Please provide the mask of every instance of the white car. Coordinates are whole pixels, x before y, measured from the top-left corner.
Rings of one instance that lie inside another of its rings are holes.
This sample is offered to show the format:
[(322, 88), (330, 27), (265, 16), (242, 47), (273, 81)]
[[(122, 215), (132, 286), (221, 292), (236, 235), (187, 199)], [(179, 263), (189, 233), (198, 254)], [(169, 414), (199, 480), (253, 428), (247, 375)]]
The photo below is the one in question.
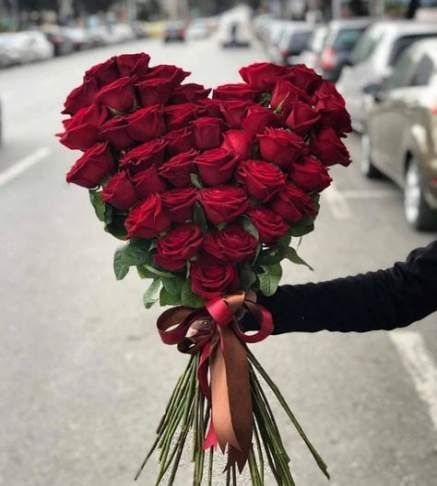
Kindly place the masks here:
[(324, 46), (324, 43), (328, 33), (328, 29), (326, 25), (317, 26), (310, 39), (308, 43), (308, 47), (298, 56), (295, 56), (294, 61), (297, 64), (304, 64), (309, 67), (316, 70), (321, 75), (321, 70), (318, 62), (319, 58)]
[(348, 109), (351, 115), (353, 128), (361, 133), (365, 121), (366, 93), (371, 85), (380, 84), (391, 74), (393, 65), (404, 51), (408, 47), (414, 42), (421, 39), (437, 36), (437, 23), (416, 22), (409, 20), (403, 21), (380, 21), (369, 27), (352, 52), (348, 65), (344, 67), (337, 85), (338, 89), (346, 99)]
[(51, 58), (54, 54), (54, 47), (48, 40), (43, 32), (37, 31), (19, 31), (21, 32), (2, 34), (0, 36), (0, 67), (37, 61)]

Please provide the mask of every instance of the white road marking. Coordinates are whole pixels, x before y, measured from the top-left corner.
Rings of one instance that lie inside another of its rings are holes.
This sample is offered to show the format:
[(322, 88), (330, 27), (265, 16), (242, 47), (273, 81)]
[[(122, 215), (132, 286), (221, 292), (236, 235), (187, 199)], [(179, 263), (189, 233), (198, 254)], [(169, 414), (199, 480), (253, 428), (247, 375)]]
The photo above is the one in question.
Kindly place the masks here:
[(429, 414), (435, 429), (437, 430), (437, 368), (435, 363), (426, 348), (423, 338), (419, 333), (412, 331), (397, 331), (395, 332), (390, 332), (389, 335), (397, 350), (405, 367), (412, 379), (419, 396), (427, 406)]
[(400, 194), (394, 190), (391, 191), (389, 190), (363, 190), (347, 190), (341, 191), (342, 196), (346, 199), (381, 199), (392, 198)]
[(8, 183), (45, 158), (53, 151), (47, 147), (42, 147), (37, 149), (32, 153), (22, 159), (4, 171), (0, 173), (0, 187)]
[(336, 189), (332, 184), (323, 193), (326, 199), (335, 218), (341, 220), (349, 219), (353, 216), (349, 205), (344, 197), (341, 192)]

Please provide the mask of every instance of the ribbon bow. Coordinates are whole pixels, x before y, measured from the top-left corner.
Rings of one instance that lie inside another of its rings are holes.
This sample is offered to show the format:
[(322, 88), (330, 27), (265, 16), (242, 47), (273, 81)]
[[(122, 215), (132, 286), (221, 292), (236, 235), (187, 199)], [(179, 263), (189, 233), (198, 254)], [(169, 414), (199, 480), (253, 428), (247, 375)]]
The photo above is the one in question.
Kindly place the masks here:
[[(218, 444), (223, 452), (228, 444), (228, 459), (227, 468), (231, 465), (237, 463), (240, 473), (247, 461), (252, 444), (253, 422), (251, 393), (249, 375), (249, 366), (246, 353), (245, 343), (253, 343), (261, 341), (271, 334), (273, 327), (272, 316), (264, 307), (248, 299), (245, 292), (242, 291), (209, 301), (203, 309), (194, 309), (184, 306), (180, 306), (167, 310), (158, 318), (157, 325), (162, 341), (170, 345), (177, 345), (179, 352), (192, 354), (199, 352), (200, 358), (197, 373), (200, 388), (209, 401), (211, 409), (211, 418), (208, 432), (204, 440), (204, 449), (214, 447)], [(240, 328), (237, 315), (242, 311), (249, 312), (258, 321), (259, 330), (253, 334), (248, 335)]]

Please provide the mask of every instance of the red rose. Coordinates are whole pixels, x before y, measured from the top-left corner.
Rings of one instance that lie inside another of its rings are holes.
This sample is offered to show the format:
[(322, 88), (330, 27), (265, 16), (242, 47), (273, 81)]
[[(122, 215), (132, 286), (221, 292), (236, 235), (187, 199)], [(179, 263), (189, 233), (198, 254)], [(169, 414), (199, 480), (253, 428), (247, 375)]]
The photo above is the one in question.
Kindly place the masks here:
[(213, 99), (208, 98), (200, 100), (199, 99), (198, 103), (201, 108), (201, 112), (207, 116), (216, 117), (221, 117), (222, 115), (221, 110), (221, 106), (222, 102), (217, 99)]
[(146, 168), (135, 174), (131, 176), (131, 180), (134, 185), (136, 191), (138, 195), (142, 198), (146, 197), (152, 193), (163, 193), (166, 189), (166, 185), (164, 181), (159, 177), (157, 167), (154, 165), (149, 166), (151, 167)]
[(125, 221), (125, 226), (127, 230), (127, 237), (132, 238), (134, 237), (148, 239), (153, 238), (157, 236), (168, 229), (170, 225), (170, 220), (167, 212), (163, 207), (161, 197), (159, 194), (150, 194), (142, 203), (131, 209)]
[(195, 83), (187, 83), (182, 85), (178, 86), (174, 89), (170, 99), (170, 103), (174, 104), (189, 103), (196, 102), (207, 97), (212, 89), (207, 89), (202, 85)]
[(278, 239), (282, 237), (288, 232), (289, 226), (281, 216), (270, 209), (260, 206), (251, 208), (246, 213), (257, 230), (259, 235), (259, 241), (268, 245), (271, 244)]
[(237, 170), (237, 180), (243, 183), (249, 195), (263, 202), (270, 200), (284, 185), (286, 180), (285, 174), (275, 165), (261, 160), (246, 160), (240, 164)]
[(345, 101), (343, 97), (339, 92), (333, 82), (324, 79), (315, 92), (314, 95), (315, 102), (322, 100), (327, 101), (332, 100), (337, 104), (345, 107), (346, 105)]
[(233, 101), (224, 101), (220, 103), (220, 109), (227, 123), (230, 128), (241, 128), (243, 120), (246, 116), (247, 109), (252, 104), (247, 101), (231, 100)]
[(181, 270), (185, 267), (187, 260), (194, 257), (202, 244), (203, 236), (202, 232), (198, 226), (190, 223), (180, 225), (171, 230), (162, 238), (158, 242), (155, 257), (155, 263), (160, 267), (170, 271), (176, 271)]
[(103, 188), (102, 195), (102, 199), (114, 207), (121, 210), (129, 209), (131, 207), (137, 202), (137, 195), (133, 185), (125, 172), (119, 172), (112, 177)]
[(224, 140), (222, 144), (222, 147), (234, 154), (240, 159), (246, 159), (250, 157), (251, 151), (251, 146), (252, 140), (250, 136), (243, 130), (232, 129), (224, 132), (223, 136)]
[(81, 109), (87, 107), (92, 104), (94, 98), (98, 91), (98, 85), (96, 79), (87, 79), (89, 80), (84, 80), (83, 84), (79, 86), (72, 90), (66, 99), (64, 103), (64, 110), (61, 112), (64, 114), (68, 114), (73, 115)]
[(219, 86), (213, 90), (213, 99), (224, 100), (254, 101), (259, 94), (260, 90), (252, 88), (244, 83), (236, 83), (232, 84), (226, 84)]
[(109, 142), (115, 149), (120, 150), (125, 150), (135, 143), (128, 131), (128, 122), (126, 117), (117, 116), (107, 121), (101, 128), (100, 136), (104, 140)]
[(296, 134), (280, 128), (267, 128), (264, 133), (258, 136), (261, 156), (266, 160), (274, 163), (280, 166), (284, 166), (296, 160), (302, 153), (302, 152), (305, 147), (305, 142), (303, 138)]
[(278, 194), (271, 204), (272, 209), (290, 223), (296, 223), (306, 216), (314, 216), (316, 213), (316, 207), (314, 201), (301, 189), (291, 183), (287, 183), (283, 190), (278, 193)]
[(296, 101), (293, 105), (292, 109), (289, 115), (286, 120), (286, 125), (297, 133), (302, 136), (306, 135), (311, 128), (319, 121), (321, 117), (319, 113), (313, 108), (308, 104), (300, 101)]
[(166, 106), (164, 110), (167, 124), (168, 130), (173, 130), (178, 129), (184, 127), (197, 116), (199, 112), (199, 108), (196, 104), (192, 103), (184, 103), (182, 104)]
[(147, 79), (139, 82), (135, 84), (140, 100), (142, 106), (146, 106), (161, 105), (166, 104), (172, 92), (173, 88), (171, 81), (164, 79), (157, 78), (155, 79)]
[(215, 186), (226, 183), (232, 176), (234, 170), (238, 160), (236, 156), (224, 148), (216, 148), (204, 152), (196, 157), (195, 160), (201, 179), (206, 185)]
[(119, 72), (121, 76), (143, 76), (147, 74), (149, 70), (148, 65), (150, 60), (150, 56), (145, 53), (139, 53), (137, 54), (124, 54), (116, 56), (115, 60)]
[(252, 136), (255, 136), (257, 133), (261, 133), (267, 126), (277, 125), (279, 121), (275, 115), (271, 110), (260, 105), (252, 105), (248, 108), (246, 117), (242, 123), (243, 129), (247, 132)]
[(125, 113), (130, 111), (133, 107), (135, 103), (135, 94), (131, 79), (126, 76), (112, 82), (101, 89), (96, 96), (96, 101), (107, 107), (120, 113)]
[(315, 100), (315, 107), (321, 116), (321, 122), (323, 125), (330, 126), (335, 130), (338, 135), (344, 135), (352, 131), (350, 114), (346, 111), (345, 100), (337, 90), (334, 84), (325, 80), (317, 90), (314, 96)]
[(309, 101), (308, 97), (304, 91), (285, 79), (282, 79), (277, 81), (273, 90), (270, 104), (276, 113), (283, 114), (285, 118), (290, 112), (293, 105), (296, 101)]
[(351, 162), (350, 155), (346, 147), (338, 136), (333, 128), (328, 126), (320, 128), (314, 135), (311, 140), (310, 146), (312, 151), (317, 155), (324, 165), (329, 166), (339, 163), (344, 166), (348, 166)]
[(190, 179), (190, 175), (194, 170), (194, 160), (198, 153), (198, 152), (193, 149), (176, 155), (165, 162), (159, 167), (159, 175), (168, 181), (176, 187), (185, 187), (191, 184)]
[(187, 188), (175, 189), (170, 190), (162, 194), (162, 200), (165, 207), (168, 211), (171, 221), (177, 223), (182, 223), (192, 219), (193, 206), (197, 199), (197, 189), (188, 186)]
[(148, 74), (143, 79), (163, 79), (168, 80), (175, 86), (181, 83), (185, 78), (192, 73), (185, 71), (177, 66), (161, 64), (153, 67), (149, 70)]
[(243, 229), (243, 227), (237, 224), (231, 224), (222, 230), (209, 233), (204, 237), (203, 246), (204, 251), (219, 260), (223, 262), (234, 264), (244, 261), (254, 256), (257, 246), (257, 240), (251, 235)]
[(302, 64), (295, 65), (286, 67), (284, 77), (296, 86), (300, 88), (310, 95), (314, 93), (314, 92), (323, 81), (322, 77), (313, 70)]
[(138, 146), (129, 151), (120, 159), (120, 168), (128, 168), (131, 174), (134, 174), (154, 164), (159, 166), (164, 159), (166, 144), (165, 140), (161, 139), (154, 139)]
[(258, 63), (255, 63), (240, 69), (239, 72), (244, 81), (252, 87), (262, 90), (270, 90), (276, 82), (277, 78), (284, 74), (285, 68), (281, 66), (266, 62), (262, 62)]
[(128, 126), (127, 131), (130, 137), (139, 142), (144, 142), (162, 135), (166, 132), (166, 128), (162, 109), (157, 105), (149, 107), (143, 108), (131, 114), (126, 119)]
[(208, 117), (202, 117), (193, 121), (192, 124), (196, 148), (200, 150), (205, 150), (214, 148), (219, 146), (221, 142), (222, 124), (222, 120), (218, 118)]
[(235, 290), (239, 285), (237, 272), (235, 266), (228, 264), (218, 264), (214, 261), (203, 258), (203, 259), (193, 262), (190, 268), (190, 273), (192, 284), (192, 289), (194, 293), (206, 300), (208, 300), (223, 296), (226, 292)]
[(329, 186), (332, 180), (325, 166), (315, 159), (307, 155), (303, 160), (295, 163), (290, 166), (290, 178), (293, 182), (295, 184), (305, 191), (316, 192), (320, 192), (324, 189)]
[(164, 136), (168, 144), (167, 146), (169, 154), (172, 155), (190, 150), (194, 145), (194, 137), (192, 129), (189, 127), (185, 127), (180, 129), (170, 131)]
[(109, 84), (119, 78), (119, 74), (114, 56), (106, 61), (95, 65), (86, 71), (83, 79), (88, 80), (92, 79), (96, 81), (99, 87)]
[(115, 165), (107, 143), (99, 143), (88, 149), (76, 162), (71, 168), (67, 174), (66, 178), (67, 182), (76, 184), (86, 188), (93, 188), (97, 186), (114, 171)]
[(242, 188), (232, 186), (224, 186), (220, 187), (217, 187), (201, 189), (199, 192), (200, 201), (205, 211), (207, 218), (214, 224), (219, 224), (225, 222), (229, 222), (235, 219), (240, 215), (245, 212), (248, 206), (247, 196)]
[(71, 118), (64, 121), (65, 132), (59, 135), (61, 143), (71, 149), (86, 150), (97, 142), (99, 137), (99, 128), (105, 121), (109, 117), (106, 108), (93, 104), (86, 108), (81, 109)]

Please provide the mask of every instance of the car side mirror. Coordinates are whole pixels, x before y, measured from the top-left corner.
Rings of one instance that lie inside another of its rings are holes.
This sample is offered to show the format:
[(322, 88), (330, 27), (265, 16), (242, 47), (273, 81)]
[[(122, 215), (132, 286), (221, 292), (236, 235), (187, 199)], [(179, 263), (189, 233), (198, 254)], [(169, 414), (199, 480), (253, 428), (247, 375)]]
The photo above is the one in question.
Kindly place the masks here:
[(373, 98), (375, 102), (379, 102), (383, 101), (384, 97), (384, 91), (385, 91), (381, 83), (372, 83), (367, 85), (363, 88), (363, 92), (367, 94)]

